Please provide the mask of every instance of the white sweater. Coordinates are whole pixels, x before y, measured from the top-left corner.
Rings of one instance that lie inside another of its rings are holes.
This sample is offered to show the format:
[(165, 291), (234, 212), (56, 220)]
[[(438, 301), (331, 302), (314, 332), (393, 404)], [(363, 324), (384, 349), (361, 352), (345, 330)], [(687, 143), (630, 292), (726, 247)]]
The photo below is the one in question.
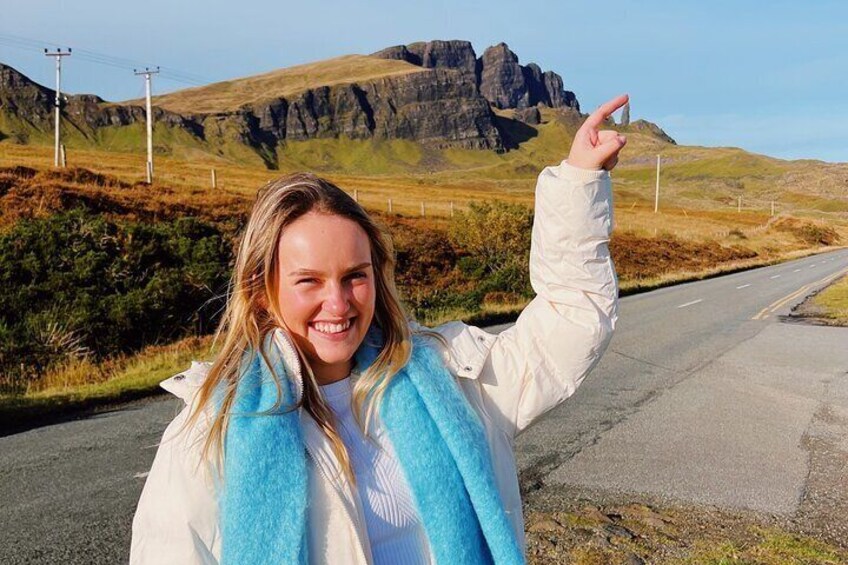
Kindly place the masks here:
[(350, 377), (319, 388), (336, 417), (338, 431), (347, 450), (356, 479), (357, 489), (364, 516), (373, 559), (375, 565), (429, 565), (428, 557), (421, 554), (421, 547), (427, 547), (426, 536), (408, 486), (384, 429), (378, 424), (372, 426), (372, 439), (367, 438), (357, 423), (352, 408), (352, 383)]

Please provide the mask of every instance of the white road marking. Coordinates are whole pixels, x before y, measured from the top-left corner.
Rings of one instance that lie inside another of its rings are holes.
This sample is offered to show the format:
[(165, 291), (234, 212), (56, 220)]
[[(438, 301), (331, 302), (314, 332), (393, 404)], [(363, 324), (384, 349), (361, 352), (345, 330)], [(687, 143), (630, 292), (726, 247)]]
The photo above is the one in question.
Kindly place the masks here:
[(148, 476), (149, 472), (150, 471), (147, 472), (137, 473), (132, 477), (135, 478), (145, 478)]
[(702, 299), (697, 299), (697, 300), (682, 304), (682, 305), (677, 306), (677, 308), (682, 308), (696, 304), (702, 302)]
[(801, 269), (796, 269), (792, 272), (796, 272), (796, 273), (801, 271)]
[(771, 276), (770, 279), (774, 279), (779, 278), (782, 276), (778, 274), (778, 275)]
[(742, 289), (751, 286), (750, 284), (746, 284), (738, 286), (737, 285), (736, 289)]
[(813, 264), (809, 266), (809, 268), (813, 268), (816, 267), (816, 264)]

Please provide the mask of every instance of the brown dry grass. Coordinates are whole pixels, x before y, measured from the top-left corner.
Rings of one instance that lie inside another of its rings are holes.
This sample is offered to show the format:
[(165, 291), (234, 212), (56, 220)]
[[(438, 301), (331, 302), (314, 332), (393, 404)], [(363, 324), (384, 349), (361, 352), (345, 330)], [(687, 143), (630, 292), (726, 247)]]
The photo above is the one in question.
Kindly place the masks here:
[(38, 171), (24, 167), (0, 168), (0, 226), (8, 226), (23, 218), (45, 217), (53, 213), (81, 206), (94, 212), (127, 219), (151, 221), (180, 216), (193, 216), (218, 224), (231, 226), (249, 210), (250, 202), (246, 197), (222, 192), (204, 193), (200, 191), (176, 190), (166, 187), (159, 187), (153, 192), (143, 183), (129, 184), (108, 175), (99, 174), (80, 168)]

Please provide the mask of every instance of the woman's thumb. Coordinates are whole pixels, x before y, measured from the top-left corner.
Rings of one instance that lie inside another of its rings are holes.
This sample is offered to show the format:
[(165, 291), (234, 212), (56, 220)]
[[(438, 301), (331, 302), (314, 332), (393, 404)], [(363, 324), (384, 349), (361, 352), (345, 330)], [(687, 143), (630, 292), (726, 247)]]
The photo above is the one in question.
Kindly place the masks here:
[(614, 155), (618, 153), (626, 144), (626, 137), (619, 135), (615, 135), (606, 140), (601, 144), (596, 147), (596, 152), (598, 153), (601, 162), (605, 162)]

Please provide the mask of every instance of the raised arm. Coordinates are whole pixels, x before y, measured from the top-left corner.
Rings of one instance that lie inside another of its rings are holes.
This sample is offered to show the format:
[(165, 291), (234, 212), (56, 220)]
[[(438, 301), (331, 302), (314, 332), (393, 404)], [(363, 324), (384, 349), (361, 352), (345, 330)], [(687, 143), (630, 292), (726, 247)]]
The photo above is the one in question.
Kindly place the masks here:
[(626, 140), (615, 132), (597, 130), (606, 118), (628, 100), (622, 95), (602, 106), (588, 118), (576, 135), (568, 159), (557, 166), (545, 168), (538, 177), (530, 258), (530, 282), (537, 295), (522, 313), (514, 326), (497, 336), (479, 376), (488, 413), (511, 438), (515, 436), (540, 416), (569, 397), (599, 360), (610, 340), (617, 317), (617, 282), (608, 246), (612, 225), (612, 206), (609, 170), (615, 165)]

